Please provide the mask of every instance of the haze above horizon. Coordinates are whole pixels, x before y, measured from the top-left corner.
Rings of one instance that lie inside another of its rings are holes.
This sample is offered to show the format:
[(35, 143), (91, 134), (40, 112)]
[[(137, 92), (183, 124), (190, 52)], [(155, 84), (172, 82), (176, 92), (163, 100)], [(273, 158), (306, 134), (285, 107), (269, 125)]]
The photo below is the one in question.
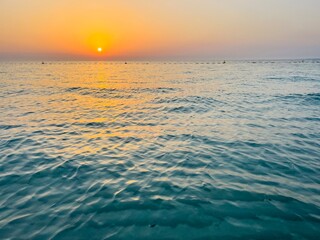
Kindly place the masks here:
[(131, 60), (150, 59), (154, 60), (173, 59), (241, 59), (318, 58), (320, 54), (320, 18), (318, 12), (320, 8), (320, 1), (316, 0), (277, 0), (264, 1), (248, 0), (228, 0), (224, 1), (212, 0), (170, 0), (154, 1), (138, 0), (106, 1), (100, 0), (82, 1), (44, 0), (40, 1), (0, 0), (0, 60)]

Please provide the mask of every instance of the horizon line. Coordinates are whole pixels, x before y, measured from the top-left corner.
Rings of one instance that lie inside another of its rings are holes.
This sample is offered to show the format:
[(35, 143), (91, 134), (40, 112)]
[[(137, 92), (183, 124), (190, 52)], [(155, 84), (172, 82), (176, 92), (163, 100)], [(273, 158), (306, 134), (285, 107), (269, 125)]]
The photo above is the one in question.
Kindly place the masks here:
[(289, 61), (316, 60), (320, 60), (320, 56), (318, 57), (301, 57), (287, 58), (288, 57), (271, 58), (216, 58), (209, 59), (203, 58), (185, 58), (187, 59), (179, 58), (170, 58), (166, 59), (154, 58), (140, 58), (134, 59), (130, 58), (126, 59), (125, 58), (117, 59), (118, 58), (112, 59), (75, 59), (44, 59), (46, 58), (40, 59), (31, 59), (33, 58), (25, 59), (12, 59), (0, 58), (0, 62), (68, 62), (124, 62), (181, 62), (185, 61), (190, 62), (207, 62), (230, 61)]

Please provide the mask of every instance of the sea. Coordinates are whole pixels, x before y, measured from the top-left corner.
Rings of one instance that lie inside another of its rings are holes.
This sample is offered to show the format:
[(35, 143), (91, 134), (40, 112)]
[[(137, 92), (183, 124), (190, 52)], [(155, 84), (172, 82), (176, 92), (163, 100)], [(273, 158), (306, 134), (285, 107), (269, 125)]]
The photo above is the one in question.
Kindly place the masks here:
[(308, 60), (208, 61), (95, 62), (91, 61), (13, 62), (0, 62), (0, 239), (235, 239), (320, 239), (320, 59)]

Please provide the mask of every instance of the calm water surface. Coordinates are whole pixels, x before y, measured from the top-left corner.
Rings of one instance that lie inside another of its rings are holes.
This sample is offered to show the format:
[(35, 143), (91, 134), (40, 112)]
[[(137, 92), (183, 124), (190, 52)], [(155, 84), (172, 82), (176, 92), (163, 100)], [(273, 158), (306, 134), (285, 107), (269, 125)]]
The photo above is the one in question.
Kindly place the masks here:
[(319, 239), (320, 231), (320, 62), (314, 61), (265, 61), (256, 63), (244, 62), (211, 63), (188, 63), (160, 62), (154, 63), (130, 62), (126, 65), (122, 63), (83, 62), (19, 63), (0, 63), (0, 239), (289, 239)]

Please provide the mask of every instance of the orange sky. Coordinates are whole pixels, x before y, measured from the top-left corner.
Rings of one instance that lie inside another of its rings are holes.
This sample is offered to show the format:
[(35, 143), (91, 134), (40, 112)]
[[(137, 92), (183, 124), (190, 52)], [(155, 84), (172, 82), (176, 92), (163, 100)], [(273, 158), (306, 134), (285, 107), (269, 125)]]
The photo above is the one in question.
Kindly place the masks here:
[[(0, 58), (34, 58), (91, 59), (129, 59), (152, 58), (156, 59), (182, 57), (209, 58), (288, 57), (320, 57), (320, 18), (318, 12), (320, 8), (320, 0), (308, 0), (302, 1), (294, 0), (268, 1), (246, 0), (160, 0), (122, 0), (118, 1), (108, 0), (0, 0)], [(98, 53), (97, 47), (103, 48), (102, 53)]]

